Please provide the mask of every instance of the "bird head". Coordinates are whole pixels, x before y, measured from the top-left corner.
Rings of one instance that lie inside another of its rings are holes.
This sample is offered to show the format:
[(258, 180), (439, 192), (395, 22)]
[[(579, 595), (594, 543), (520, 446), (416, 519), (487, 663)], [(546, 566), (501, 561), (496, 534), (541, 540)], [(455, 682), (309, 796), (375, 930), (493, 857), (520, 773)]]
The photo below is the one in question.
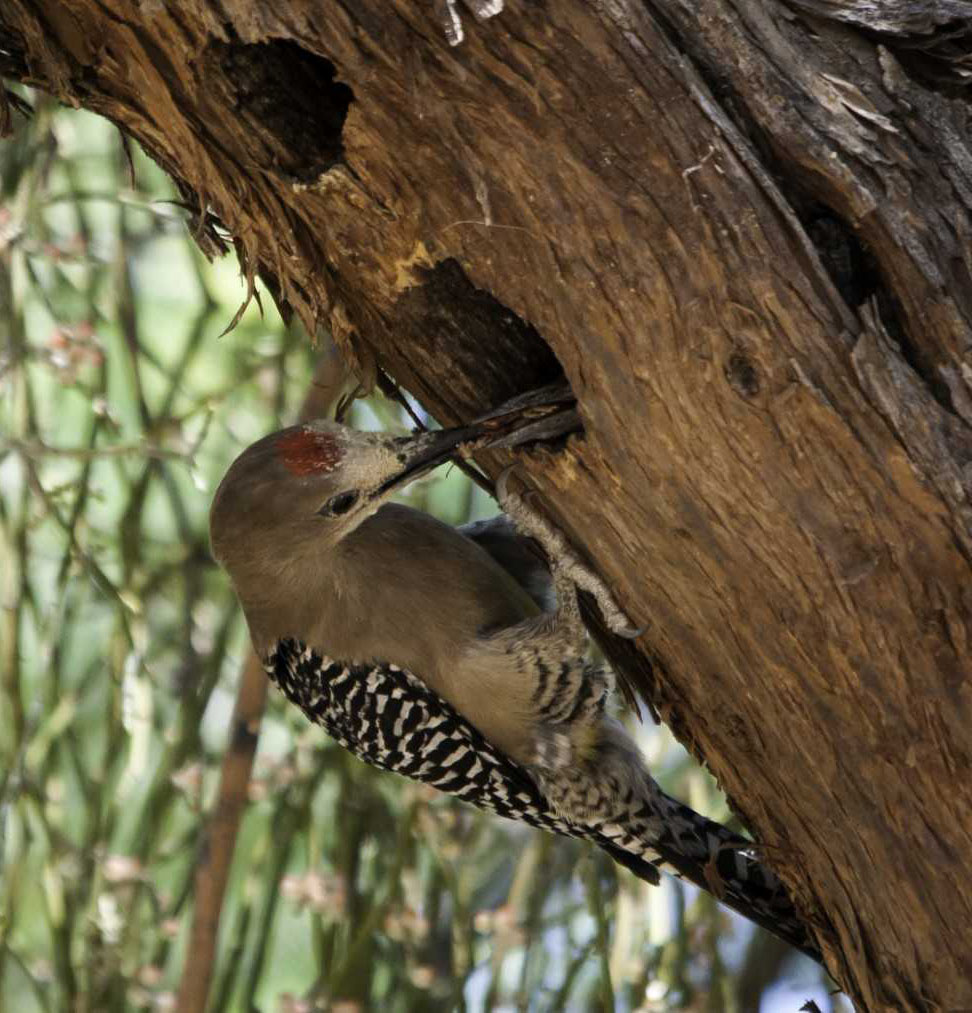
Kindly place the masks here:
[(214, 557), (233, 574), (235, 564), (264, 551), (276, 552), (282, 566), (288, 557), (311, 541), (318, 553), (334, 547), (404, 485), (454, 456), (459, 445), (483, 435), (482, 426), (466, 426), (403, 437), (356, 431), (324, 419), (286, 428), (261, 439), (242, 452), (232, 464), (216, 492), (209, 520)]

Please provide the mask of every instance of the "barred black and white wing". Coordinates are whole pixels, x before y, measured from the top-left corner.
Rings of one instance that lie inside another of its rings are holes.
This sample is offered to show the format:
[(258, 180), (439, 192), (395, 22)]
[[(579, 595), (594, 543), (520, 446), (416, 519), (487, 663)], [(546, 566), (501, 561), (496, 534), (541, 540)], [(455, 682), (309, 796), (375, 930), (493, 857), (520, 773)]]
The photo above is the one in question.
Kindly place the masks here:
[(556, 816), (527, 770), (495, 749), (453, 707), (408, 671), (391, 664), (373, 665), (351, 664), (322, 656), (294, 639), (280, 641), (264, 663), (268, 674), (285, 696), (340, 744), (366, 763), (420, 781), (494, 813), (554, 832), (576, 836), (578, 831)]
[(285, 696), (340, 744), (366, 763), (420, 781), (488, 811), (549, 831), (592, 841), (644, 880), (658, 882), (658, 866), (699, 885), (748, 918), (819, 960), (819, 956), (780, 880), (752, 855), (750, 843), (653, 788), (650, 803), (643, 801), (630, 810), (623, 822), (593, 820), (581, 825), (559, 816), (529, 770), (494, 748), (471, 723), (409, 671), (390, 664), (353, 664), (325, 657), (295, 639), (281, 640), (264, 660), (266, 671)]

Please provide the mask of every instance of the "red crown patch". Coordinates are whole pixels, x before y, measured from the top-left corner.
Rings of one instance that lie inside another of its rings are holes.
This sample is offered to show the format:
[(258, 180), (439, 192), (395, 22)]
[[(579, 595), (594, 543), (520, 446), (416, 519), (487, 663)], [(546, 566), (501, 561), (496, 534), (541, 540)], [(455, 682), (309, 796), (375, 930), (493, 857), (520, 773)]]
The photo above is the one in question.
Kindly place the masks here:
[(293, 475), (304, 476), (331, 472), (341, 461), (344, 453), (335, 437), (329, 434), (320, 432), (310, 427), (300, 426), (284, 432), (276, 441), (276, 447), (285, 466)]

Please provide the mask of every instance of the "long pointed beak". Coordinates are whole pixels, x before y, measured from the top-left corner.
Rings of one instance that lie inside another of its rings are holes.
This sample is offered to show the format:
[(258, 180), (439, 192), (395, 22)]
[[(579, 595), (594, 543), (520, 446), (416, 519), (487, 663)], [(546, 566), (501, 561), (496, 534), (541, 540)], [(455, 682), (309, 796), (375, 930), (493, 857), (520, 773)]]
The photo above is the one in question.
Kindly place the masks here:
[(483, 438), (489, 432), (488, 427), (481, 423), (419, 434), (402, 440), (399, 447), (402, 469), (379, 487), (379, 493), (384, 493), (398, 486), (417, 478), (454, 457), (457, 449), (461, 444), (474, 442)]
[(378, 491), (383, 493), (417, 477), (455, 456), (460, 445), (469, 444), (471, 449), (510, 448), (536, 440), (555, 440), (580, 429), (581, 424), (574, 397), (564, 383), (556, 383), (515, 398), (466, 425), (412, 436), (401, 440), (399, 444), (403, 465), (402, 470), (384, 483)]

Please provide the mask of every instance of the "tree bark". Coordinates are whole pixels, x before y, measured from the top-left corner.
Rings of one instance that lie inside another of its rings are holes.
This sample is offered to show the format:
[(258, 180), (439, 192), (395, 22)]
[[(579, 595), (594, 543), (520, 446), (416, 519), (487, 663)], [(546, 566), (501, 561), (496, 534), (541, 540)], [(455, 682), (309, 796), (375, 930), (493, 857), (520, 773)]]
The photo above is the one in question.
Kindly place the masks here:
[(578, 397), (587, 431), (562, 454), (537, 453), (521, 466), (556, 520), (607, 579), (643, 635), (641, 689), (712, 770), (794, 893), (826, 952), (830, 970), (862, 1010), (972, 1009), (972, 690), (968, 649), (972, 632), (972, 290), (969, 247), (972, 168), (963, 23), (972, 5), (950, 0), (887, 4), (757, 0), (520, 0), (491, 22), (466, 21), (463, 45), (448, 47), (430, 2), (383, 0), (326, 3), (180, 0), (6, 0), (0, 15), (0, 70), (113, 119), (171, 173), (196, 216), (199, 241), (213, 249), (225, 224), (246, 264), (311, 331), (328, 327), (367, 382), (385, 370), (445, 423), (466, 418), (563, 370)]

